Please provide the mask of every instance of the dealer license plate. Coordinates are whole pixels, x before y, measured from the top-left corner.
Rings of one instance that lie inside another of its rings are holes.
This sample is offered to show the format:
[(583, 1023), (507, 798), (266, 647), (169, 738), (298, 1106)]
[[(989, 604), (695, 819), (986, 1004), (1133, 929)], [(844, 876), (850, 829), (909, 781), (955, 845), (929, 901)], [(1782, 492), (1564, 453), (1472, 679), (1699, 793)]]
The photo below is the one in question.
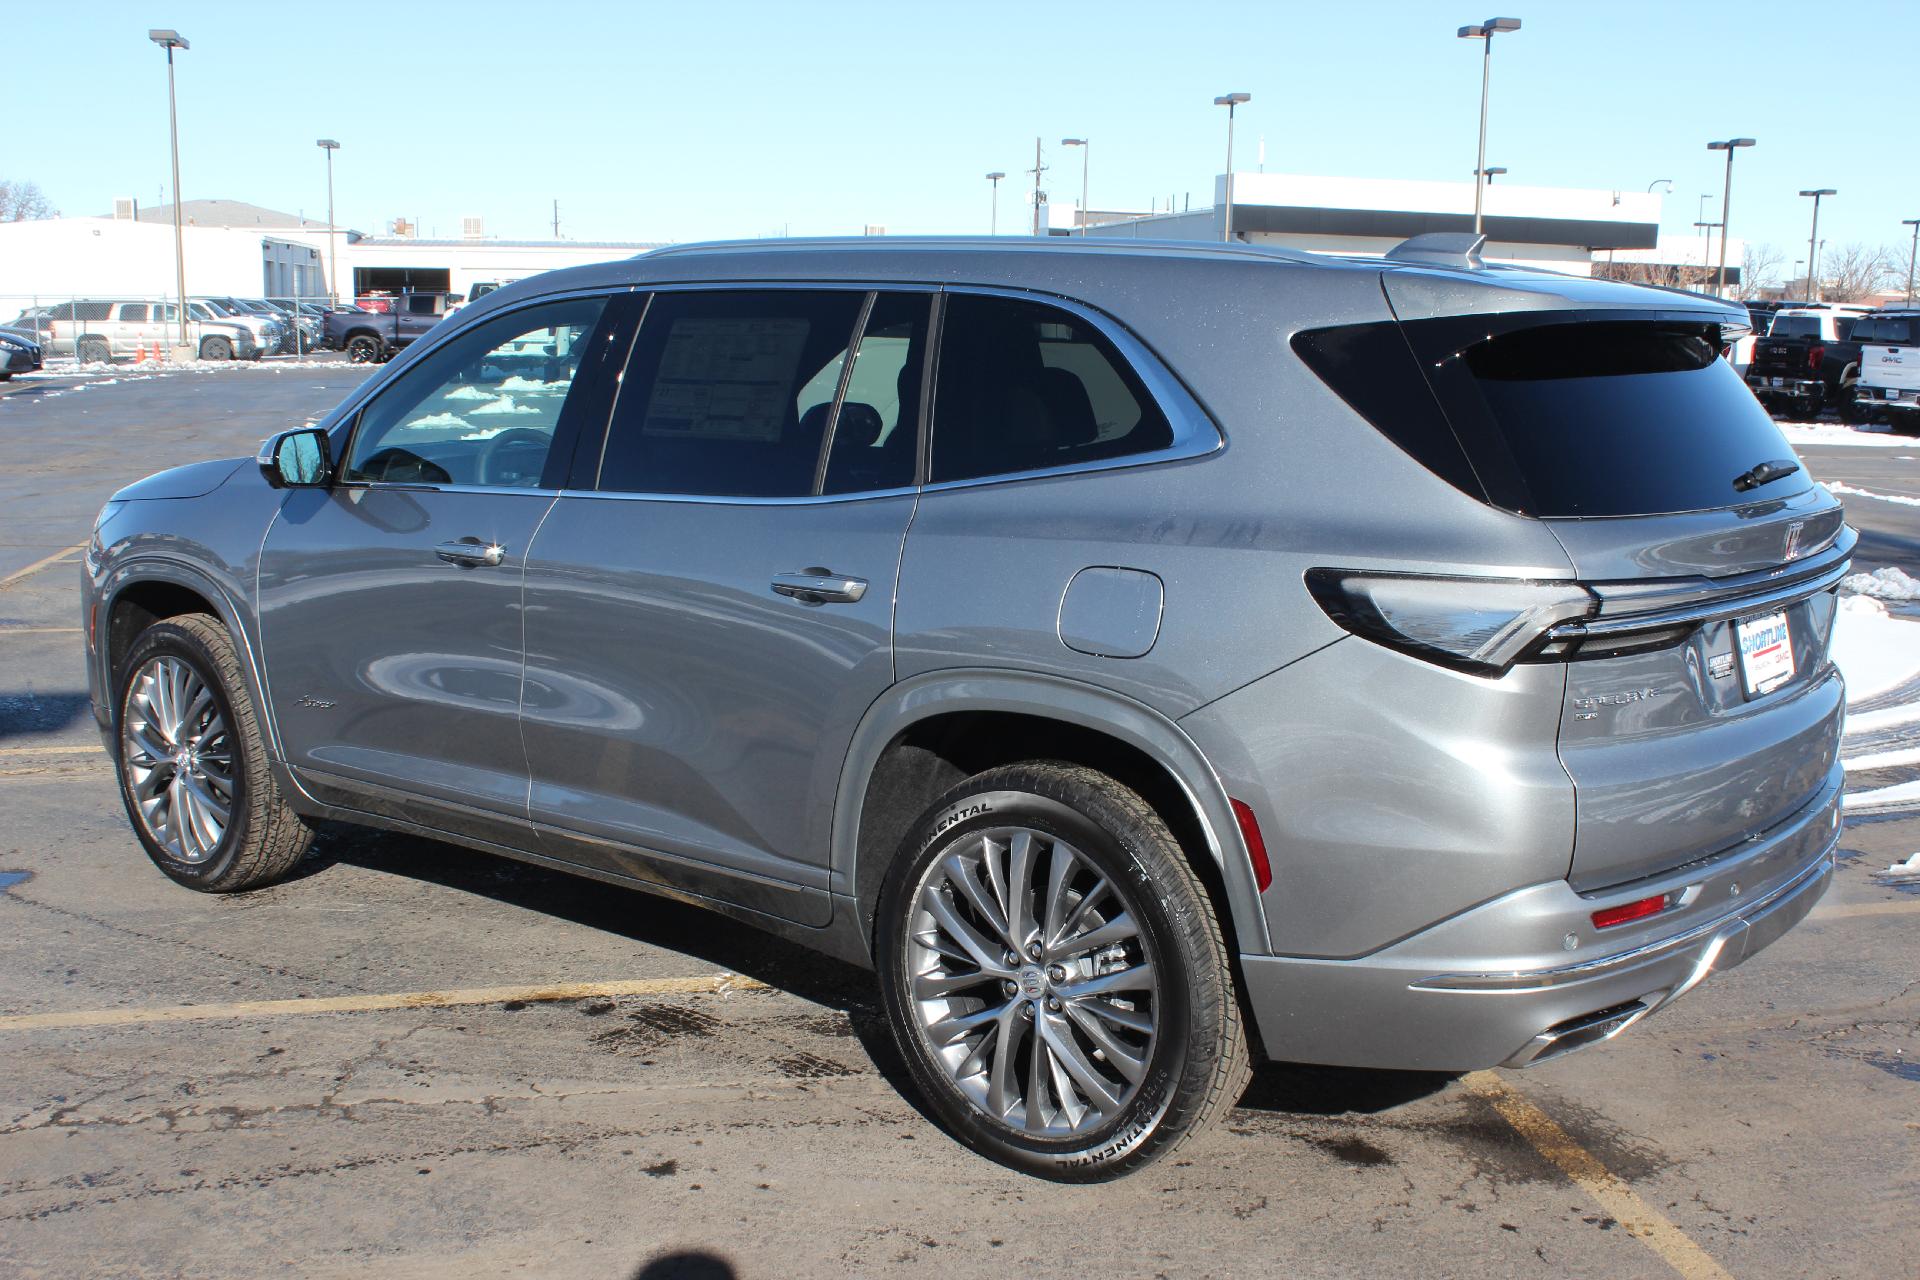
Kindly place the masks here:
[(1782, 610), (1740, 621), (1735, 628), (1744, 689), (1748, 696), (1757, 696), (1781, 685), (1794, 675), (1795, 665), (1787, 614)]
[(1783, 386), (1784, 382), (1784, 378), (1780, 377), (1772, 377), (1770, 380), (1770, 385), (1777, 388)]

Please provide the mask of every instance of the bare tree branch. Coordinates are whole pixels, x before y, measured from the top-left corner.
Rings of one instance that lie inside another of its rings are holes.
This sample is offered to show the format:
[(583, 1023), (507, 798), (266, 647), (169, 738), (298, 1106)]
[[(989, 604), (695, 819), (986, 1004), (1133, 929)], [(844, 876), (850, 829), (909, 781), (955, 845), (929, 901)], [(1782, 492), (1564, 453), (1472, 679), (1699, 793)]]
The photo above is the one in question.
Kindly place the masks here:
[(0, 178), (0, 222), (33, 220), (57, 217), (60, 213), (49, 199), (34, 182)]
[(1832, 302), (1855, 302), (1867, 300), (1891, 286), (1895, 278), (1895, 253), (1884, 246), (1867, 246), (1856, 242), (1830, 252), (1824, 256), (1818, 288), (1821, 299)]

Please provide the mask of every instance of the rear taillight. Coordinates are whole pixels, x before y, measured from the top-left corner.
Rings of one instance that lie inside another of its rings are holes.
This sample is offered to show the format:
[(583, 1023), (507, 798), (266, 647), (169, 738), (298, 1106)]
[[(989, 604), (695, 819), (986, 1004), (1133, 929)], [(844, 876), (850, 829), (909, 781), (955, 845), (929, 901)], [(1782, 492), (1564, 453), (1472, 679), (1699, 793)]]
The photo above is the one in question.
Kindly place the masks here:
[(1816, 345), (1809, 349), (1809, 367), (1817, 371), (1821, 366), (1824, 358), (1825, 350), (1824, 346)]
[(1665, 911), (1677, 895), (1660, 894), (1591, 913), (1592, 923), (1596, 929), (1604, 929), (1649, 918)]
[(1443, 666), (1477, 675), (1502, 676), (1514, 663), (1533, 656), (1566, 657), (1567, 652), (1544, 654), (1552, 627), (1592, 615), (1598, 601), (1582, 584), (1566, 582), (1439, 577), (1315, 568), (1306, 573), (1306, 586), (1331, 619), (1355, 635)]

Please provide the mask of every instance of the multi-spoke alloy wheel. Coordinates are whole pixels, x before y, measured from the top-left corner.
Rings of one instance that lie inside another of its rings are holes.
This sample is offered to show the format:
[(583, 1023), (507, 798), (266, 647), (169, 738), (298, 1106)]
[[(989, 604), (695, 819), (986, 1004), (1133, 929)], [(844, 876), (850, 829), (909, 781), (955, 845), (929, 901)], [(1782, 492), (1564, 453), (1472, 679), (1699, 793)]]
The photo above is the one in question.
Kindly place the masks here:
[(311, 843), (312, 832), (286, 802), (270, 770), (254, 704), (232, 638), (216, 620), (204, 614), (184, 614), (155, 623), (139, 634), (116, 666), (115, 732), (121, 791), (131, 823), (149, 857), (173, 880), (204, 892), (233, 892), (272, 883), (296, 865)]
[(888, 873), (875, 912), (875, 945), (884, 1003), (900, 1050), (929, 1105), (957, 1137), (1005, 1164), (1052, 1179), (1090, 1181), (1115, 1177), (1163, 1155), (1235, 1101), (1247, 1078), (1247, 1052), (1231, 981), (1231, 959), (1207, 891), (1161, 815), (1136, 792), (1095, 769), (1037, 760), (992, 768), (951, 789), (921, 816)]
[(958, 1089), (991, 1119), (1023, 1134), (1050, 1136), (1088, 1132), (1115, 1118), (1142, 1083), (1152, 1053), (1159, 1000), (1155, 963), (1127, 895), (1064, 840), (1026, 827), (994, 827), (970, 835), (929, 867), (915, 892), (908, 959), (919, 1033)]
[(232, 735), (208, 682), (181, 658), (161, 655), (148, 660), (134, 675), (122, 724), (122, 768), (140, 820), (153, 840), (188, 864), (201, 864), (216, 853), (230, 825), (235, 793)]

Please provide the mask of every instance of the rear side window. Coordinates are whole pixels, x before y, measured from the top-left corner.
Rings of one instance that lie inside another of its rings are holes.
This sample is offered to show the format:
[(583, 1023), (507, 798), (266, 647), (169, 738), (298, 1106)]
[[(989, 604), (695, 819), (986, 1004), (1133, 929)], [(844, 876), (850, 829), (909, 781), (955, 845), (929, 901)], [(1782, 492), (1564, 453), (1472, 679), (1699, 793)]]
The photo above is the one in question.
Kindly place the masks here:
[(107, 302), (77, 302), (72, 305), (72, 318), (78, 321), (103, 321), (109, 318), (111, 304)]
[(932, 434), (931, 480), (936, 483), (1115, 459), (1165, 449), (1173, 443), (1171, 427), (1138, 378), (1108, 340), (1088, 323), (1058, 307), (1017, 299), (955, 293), (948, 298), (942, 326)]
[(857, 291), (747, 290), (662, 292), (652, 300), (630, 358), (603, 455), (598, 487), (625, 492), (714, 496), (794, 497), (814, 494), (821, 453), (848, 351), (868, 295)]
[[(1543, 319), (1532, 316), (1417, 321), (1401, 327), (1417, 361), (1395, 365), (1355, 359), (1324, 339), (1330, 330), (1296, 337), (1296, 349), (1330, 386), (1413, 457), (1466, 492), (1507, 510), (1547, 517), (1599, 517), (1658, 514), (1729, 507), (1797, 493), (1811, 483), (1803, 470), (1742, 492), (1733, 482), (1761, 462), (1794, 457), (1792, 449), (1733, 369), (1719, 357), (1720, 327), (1684, 319)], [(1410, 374), (1426, 382), (1435, 411), (1398, 415), (1392, 404), (1424, 405), (1407, 380)], [(1391, 379), (1402, 383), (1393, 393), (1382, 385)], [(1361, 328), (1380, 331), (1396, 327), (1389, 323)]]

